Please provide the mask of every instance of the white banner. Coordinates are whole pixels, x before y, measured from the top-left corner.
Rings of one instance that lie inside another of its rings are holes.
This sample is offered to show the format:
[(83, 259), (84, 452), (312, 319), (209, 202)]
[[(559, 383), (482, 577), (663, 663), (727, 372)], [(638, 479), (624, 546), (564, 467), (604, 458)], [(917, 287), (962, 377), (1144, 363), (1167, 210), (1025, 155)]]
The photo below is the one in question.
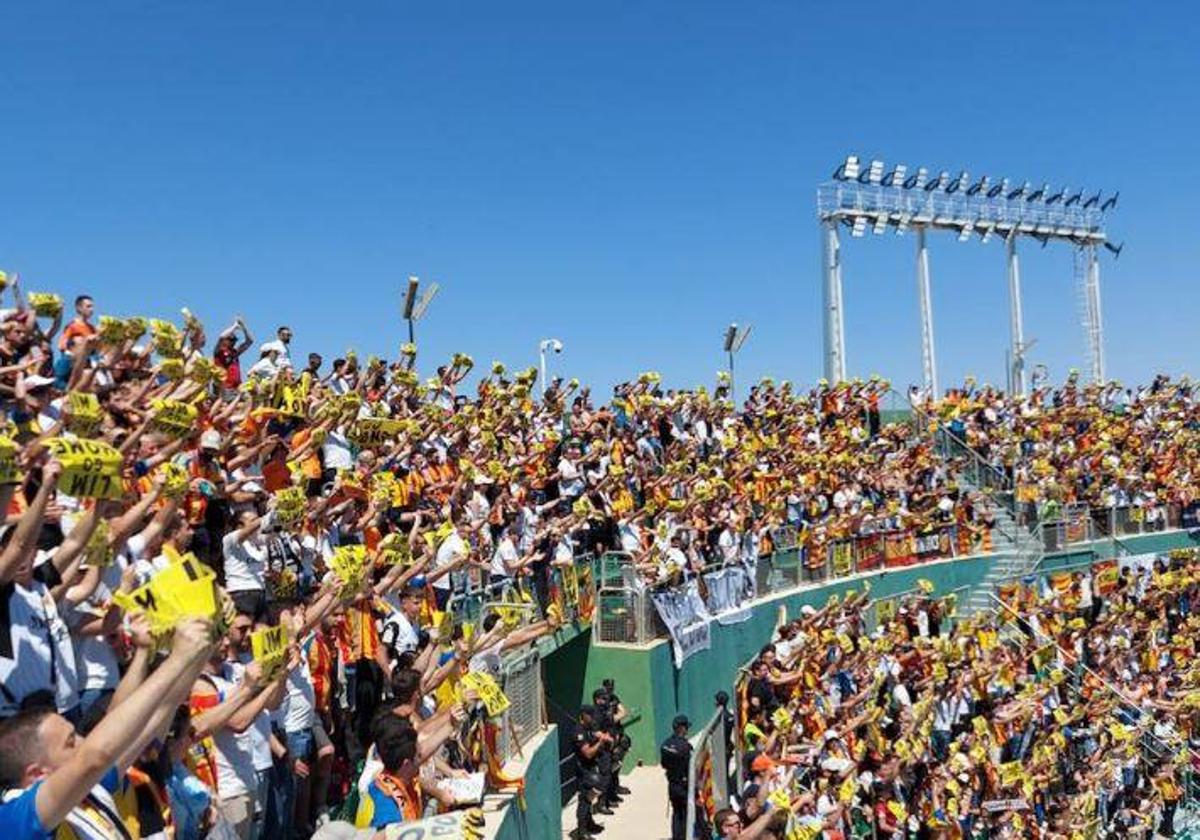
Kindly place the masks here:
[(678, 669), (686, 659), (698, 651), (709, 649), (711, 644), (710, 629), (711, 616), (699, 594), (697, 582), (691, 579), (682, 587), (652, 592), (651, 597), (658, 612), (672, 639), (675, 665)]

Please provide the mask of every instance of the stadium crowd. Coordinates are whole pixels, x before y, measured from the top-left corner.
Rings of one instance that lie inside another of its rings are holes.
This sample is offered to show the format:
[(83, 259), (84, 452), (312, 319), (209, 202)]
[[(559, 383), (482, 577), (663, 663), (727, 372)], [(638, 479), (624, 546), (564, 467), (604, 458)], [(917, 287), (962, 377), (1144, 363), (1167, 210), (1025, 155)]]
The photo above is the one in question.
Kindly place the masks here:
[(1198, 501), (1195, 477), (1200, 466), (1197, 443), (1200, 427), (1193, 385), (1187, 378), (1176, 382), (1159, 375), (1148, 385), (1130, 389), (1115, 382), (1104, 385), (1081, 383), (1074, 372), (1061, 388), (1038, 387), (1025, 396), (1008, 395), (992, 387), (975, 388), (972, 382), (923, 408), (1011, 480), (1029, 521), (1056, 513), (1071, 504), (1097, 509), (1129, 507), (1137, 520), (1152, 525), (1165, 522), (1170, 511), (1187, 509)]
[(1061, 572), (1034, 584), (1015, 584), (1002, 591), (1005, 606), (959, 621), (952, 598), (936, 598), (927, 583), (868, 633), (863, 615), (868, 592), (859, 592), (783, 624), (754, 661), (739, 687), (740, 737), (745, 753), (745, 785), (736, 807), (711, 814), (716, 837), (741, 839), (826, 837), (1062, 838), (1174, 836), (1174, 814), (1199, 758), (1193, 750), (1200, 742), (1200, 671), (1196, 666), (1196, 630), (1200, 623), (1200, 558), (1187, 550), (1143, 564), (1119, 569), (1114, 561), (1098, 571)]
[[(0, 310), (0, 496), (7, 514), (0, 537), (0, 788), (0, 825), (21, 837), (305, 837), (335, 816), (375, 829), (479, 803), (480, 788), (520, 790), (521, 781), (505, 777), (496, 753), (501, 657), (555, 631), (564, 619), (552, 581), (580, 555), (612, 547), (629, 553), (645, 581), (662, 585), (707, 567), (768, 554), (776, 528), (793, 525), (810, 557), (838, 538), (896, 529), (988, 528), (986, 505), (956, 485), (949, 465), (904, 425), (882, 423), (880, 405), (889, 385), (877, 379), (799, 391), (764, 380), (735, 411), (725, 382), (688, 392), (664, 390), (653, 372), (622, 385), (602, 404), (575, 381), (536, 384), (536, 372), (495, 365), (468, 391), (472, 359), (460, 353), (425, 380), (415, 372), (417, 348), (407, 343), (391, 361), (346, 354), (329, 365), (315, 352), (293, 359), (292, 331), (285, 326), (259, 346), (240, 317), (214, 337), (185, 309), (181, 322), (98, 315), (92, 297), (78, 296), (68, 321), (57, 295), (22, 291), (18, 278), (0, 277), (8, 306)], [(508, 592), (537, 605), (536, 620), (497, 611), (463, 621), (453, 607), (468, 589)], [(1121, 417), (1122, 438), (1144, 441), (1143, 462), (1157, 464), (1163, 449), (1135, 402)], [(1017, 421), (986, 426), (999, 452), (1026, 429)], [(982, 424), (967, 393), (951, 422)], [(1174, 419), (1174, 404), (1165, 396), (1153, 404)]]

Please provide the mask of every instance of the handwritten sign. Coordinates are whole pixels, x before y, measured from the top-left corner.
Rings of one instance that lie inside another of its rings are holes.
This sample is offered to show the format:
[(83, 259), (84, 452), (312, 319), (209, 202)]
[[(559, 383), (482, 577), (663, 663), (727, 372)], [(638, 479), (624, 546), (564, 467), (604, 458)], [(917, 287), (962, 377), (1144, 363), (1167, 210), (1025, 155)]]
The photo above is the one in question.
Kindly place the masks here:
[(496, 717), (502, 714), (509, 706), (510, 702), (491, 675), (477, 672), (471, 672), (463, 676), (461, 683), (465, 689), (473, 690), (483, 703), (489, 717)]
[(65, 408), (65, 418), (67, 430), (82, 436), (91, 436), (99, 427), (103, 418), (103, 412), (96, 394), (85, 392), (71, 391), (66, 395)]
[(79, 498), (120, 499), (124, 493), (121, 472), (123, 457), (115, 448), (101, 441), (79, 438), (74, 439), (58, 437), (45, 442), (52, 455), (63, 464), (64, 469), (58, 485), (60, 491), (67, 495)]
[(330, 561), (330, 566), (339, 579), (350, 589), (355, 589), (361, 581), (367, 561), (366, 547), (359, 545), (337, 546)]
[(351, 428), (349, 435), (351, 441), (361, 448), (367, 448), (376, 447), (394, 438), (402, 432), (406, 425), (400, 421), (387, 418), (363, 418), (356, 421)]
[(281, 626), (274, 626), (262, 628), (251, 633), (250, 639), (253, 658), (260, 663), (264, 677), (268, 679), (272, 678), (283, 664), (287, 652), (288, 638), (286, 630)]
[(174, 437), (184, 437), (190, 434), (195, 430), (198, 414), (196, 407), (183, 401), (170, 399), (154, 399), (151, 404), (155, 413), (154, 424), (156, 428)]
[(304, 515), (306, 498), (303, 489), (299, 487), (285, 487), (274, 493), (276, 518), (281, 525), (288, 526), (293, 525), (300, 521)]

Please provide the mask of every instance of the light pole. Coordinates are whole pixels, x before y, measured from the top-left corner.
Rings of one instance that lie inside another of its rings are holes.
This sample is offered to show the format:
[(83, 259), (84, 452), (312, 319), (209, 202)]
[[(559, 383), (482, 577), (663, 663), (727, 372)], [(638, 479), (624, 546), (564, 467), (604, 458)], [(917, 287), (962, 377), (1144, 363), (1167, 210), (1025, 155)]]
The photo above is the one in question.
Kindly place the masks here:
[(557, 354), (561, 353), (563, 349), (563, 343), (557, 338), (542, 339), (539, 343), (540, 371), (540, 392), (543, 396), (548, 386), (547, 376), (546, 359), (547, 350), (552, 350)]
[(439, 289), (439, 283), (431, 283), (421, 298), (417, 301), (417, 292), (420, 280), (415, 276), (409, 276), (402, 309), (402, 317), (407, 323), (409, 344), (415, 344), (415, 335), (414, 324), (422, 318)]
[(748, 325), (740, 330), (735, 322), (730, 325), (725, 332), (723, 347), (728, 357), (728, 369), (730, 384), (730, 398), (736, 408), (736, 392), (734, 378), (734, 361), (736, 352), (741, 349), (751, 331), (752, 325)]

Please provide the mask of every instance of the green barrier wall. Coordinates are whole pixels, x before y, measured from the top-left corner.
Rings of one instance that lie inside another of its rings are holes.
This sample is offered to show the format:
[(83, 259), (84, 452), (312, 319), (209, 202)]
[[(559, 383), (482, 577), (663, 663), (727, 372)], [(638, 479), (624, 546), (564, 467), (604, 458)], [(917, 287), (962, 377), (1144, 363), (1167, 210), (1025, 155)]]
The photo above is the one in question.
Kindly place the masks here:
[[(912, 590), (918, 578), (933, 581), (936, 592), (944, 593), (960, 587), (978, 585), (984, 578), (994, 557), (968, 557), (867, 574), (765, 599), (753, 605), (750, 619), (735, 625), (712, 624), (710, 649), (691, 656), (680, 670), (675, 669), (669, 642), (646, 645), (592, 645), (589, 630), (576, 635), (544, 658), (546, 697), (561, 710), (572, 711), (591, 700), (591, 692), (607, 677), (613, 678), (623, 703), (638, 716), (627, 729), (634, 743), (630, 756), (636, 762), (657, 764), (657, 747), (670, 733), (670, 722), (677, 713), (687, 714), (697, 726), (710, 717), (714, 708), (713, 694), (722, 688), (731, 694), (736, 669), (745, 663), (771, 638), (781, 604), (793, 617), (804, 603), (820, 607), (834, 594), (861, 587), (863, 579), (871, 580), (872, 597), (884, 597)], [(1200, 546), (1188, 533), (1176, 531), (1120, 538), (1123, 546), (1134, 553), (1164, 552), (1176, 548)], [(1111, 542), (1100, 540), (1045, 557), (1040, 567), (1045, 570), (1114, 556)]]
[[(526, 747), (525, 781), (525, 807), (522, 811), (513, 800), (499, 815), (501, 821), (493, 832), (489, 826), (488, 836), (501, 840), (531, 840), (535, 838), (560, 838), (562, 834), (558, 741), (558, 729), (552, 726), (548, 729), (543, 738)], [(496, 816), (488, 816), (490, 822)]]

